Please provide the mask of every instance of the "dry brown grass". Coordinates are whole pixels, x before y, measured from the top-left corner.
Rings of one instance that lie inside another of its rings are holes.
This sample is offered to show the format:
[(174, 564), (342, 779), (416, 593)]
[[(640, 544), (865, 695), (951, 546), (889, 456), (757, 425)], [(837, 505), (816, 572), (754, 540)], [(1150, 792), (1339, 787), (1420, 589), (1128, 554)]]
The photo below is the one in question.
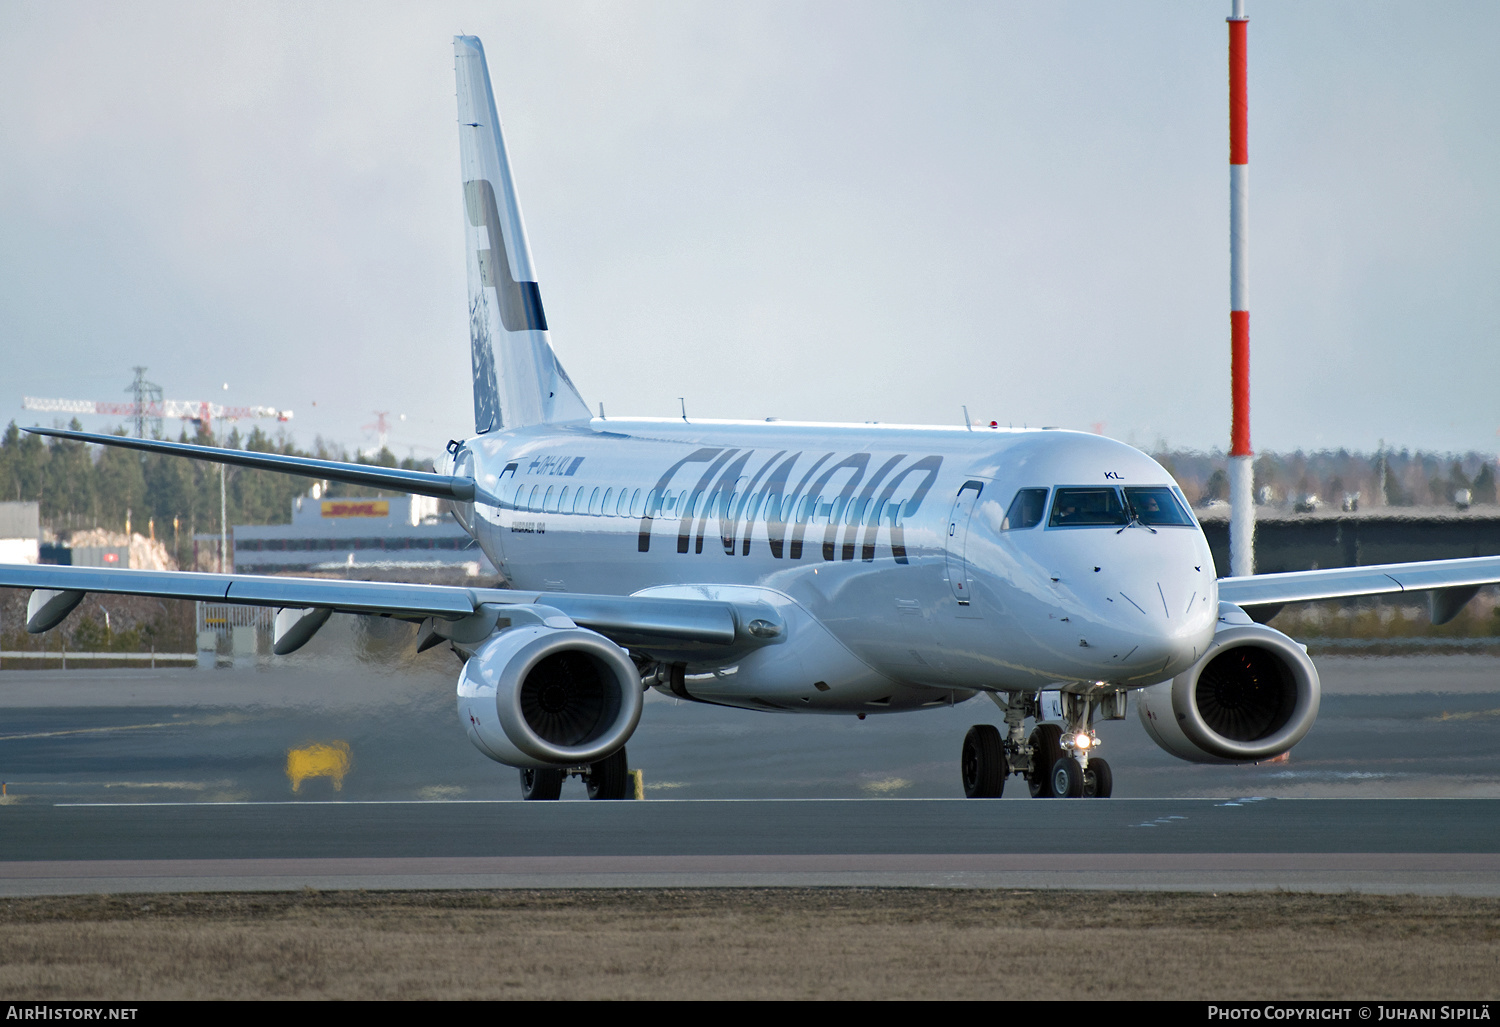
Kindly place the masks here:
[(892, 889), (708, 889), (455, 892), (358, 892), (64, 897), (0, 900), (0, 999), (326, 998), (1077, 998), (1262, 999), (1285, 998), (1492, 998), (1500, 989), (1500, 900), (1271, 893), (1224, 894)]

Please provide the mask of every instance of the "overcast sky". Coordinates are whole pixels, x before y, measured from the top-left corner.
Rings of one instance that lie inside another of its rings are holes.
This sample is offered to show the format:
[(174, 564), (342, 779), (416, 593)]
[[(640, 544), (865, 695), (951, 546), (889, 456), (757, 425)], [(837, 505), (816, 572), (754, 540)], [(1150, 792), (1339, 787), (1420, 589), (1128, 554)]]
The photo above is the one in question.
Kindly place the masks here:
[[(392, 449), (423, 456), (472, 431), (451, 35), (479, 34), (487, 50), (555, 348), (587, 400), (614, 415), (689, 415), (961, 423), (963, 403), (976, 420), (1092, 428), (1143, 446), (1224, 447), (1228, 436), (1227, 0), (1166, 3), (759, 3), (85, 4), (0, 2), (0, 421), (52, 422), (21, 410), (22, 395), (121, 400), (136, 363), (172, 397), (292, 407), (296, 440), (369, 445), (374, 410), (408, 416), (392, 430)], [(1395, 446), (1494, 451), (1500, 426), (1500, 152), (1499, 4), (1249, 1), (1253, 438), (1258, 449)]]

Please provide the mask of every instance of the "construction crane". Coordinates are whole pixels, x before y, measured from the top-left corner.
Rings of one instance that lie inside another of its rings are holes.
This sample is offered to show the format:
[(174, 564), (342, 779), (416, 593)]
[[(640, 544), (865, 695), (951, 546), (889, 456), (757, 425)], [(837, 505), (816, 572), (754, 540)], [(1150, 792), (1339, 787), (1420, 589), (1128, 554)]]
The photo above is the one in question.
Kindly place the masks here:
[[(377, 453), (386, 448), (389, 432), (389, 411), (375, 411), (376, 423), (363, 425), (361, 431), (376, 431), (378, 435), (378, 446), (375, 452)], [(401, 419), (405, 419), (403, 414)]]
[(266, 406), (229, 406), (200, 401), (163, 400), (161, 387), (144, 379), (145, 367), (137, 366), (135, 380), (124, 390), (132, 395), (132, 402), (113, 402), (23, 397), (23, 408), (40, 412), (105, 415), (133, 419), (136, 437), (147, 437), (148, 429), (152, 435), (160, 435), (163, 420), (169, 418), (195, 422), (209, 429), (215, 420), (230, 421), (265, 419), (287, 422), (293, 418), (293, 411)]

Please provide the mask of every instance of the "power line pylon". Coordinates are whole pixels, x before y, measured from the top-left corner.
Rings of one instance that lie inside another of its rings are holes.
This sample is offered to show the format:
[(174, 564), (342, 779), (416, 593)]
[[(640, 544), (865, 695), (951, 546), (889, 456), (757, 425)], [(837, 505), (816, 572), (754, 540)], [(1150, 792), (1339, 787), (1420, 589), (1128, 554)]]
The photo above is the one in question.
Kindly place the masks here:
[(134, 366), (135, 380), (125, 391), (133, 394), (135, 435), (139, 438), (146, 438), (148, 422), (152, 437), (160, 437), (163, 429), (163, 420), (161, 414), (163, 406), (163, 390), (160, 386), (145, 379), (144, 375), (147, 368), (143, 366)]

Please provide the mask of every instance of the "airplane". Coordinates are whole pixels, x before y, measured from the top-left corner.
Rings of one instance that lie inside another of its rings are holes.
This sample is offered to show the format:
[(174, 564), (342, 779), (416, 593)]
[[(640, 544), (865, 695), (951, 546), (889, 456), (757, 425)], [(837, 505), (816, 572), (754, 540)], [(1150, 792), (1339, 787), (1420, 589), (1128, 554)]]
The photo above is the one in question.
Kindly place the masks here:
[(455, 47), (473, 396), (473, 433), (447, 444), (440, 471), (425, 472), (46, 428), (39, 434), (442, 498), (503, 576), (506, 589), (60, 566), (0, 565), (0, 586), (30, 588), (27, 630), (40, 633), (59, 625), (90, 591), (273, 606), (275, 654), (293, 654), (337, 611), (420, 623), (418, 649), (447, 644), (464, 661), (456, 689), (459, 722), (485, 756), (519, 770), (525, 800), (556, 800), (568, 775), (582, 776), (591, 799), (625, 799), (629, 782), (625, 752), (649, 688), (683, 700), (768, 712), (858, 716), (937, 709), (987, 695), (1004, 725), (976, 724), (963, 739), (959, 769), (966, 797), (998, 798), (1013, 774), (1037, 797), (1110, 797), (1114, 775), (1099, 749), (1096, 721), (1124, 719), (1131, 693), (1145, 732), (1174, 757), (1201, 763), (1261, 762), (1291, 750), (1311, 729), (1319, 709), (1320, 677), (1304, 647), (1264, 623), (1285, 603), (1428, 590), (1437, 623), (1453, 617), (1481, 586), (1500, 581), (1500, 556), (1217, 579), (1206, 537), (1170, 473), (1144, 453), (1110, 438), (1053, 428), (1017, 429), (670, 418), (609, 418), (593, 415), (554, 352), (480, 40), (459, 35)]

